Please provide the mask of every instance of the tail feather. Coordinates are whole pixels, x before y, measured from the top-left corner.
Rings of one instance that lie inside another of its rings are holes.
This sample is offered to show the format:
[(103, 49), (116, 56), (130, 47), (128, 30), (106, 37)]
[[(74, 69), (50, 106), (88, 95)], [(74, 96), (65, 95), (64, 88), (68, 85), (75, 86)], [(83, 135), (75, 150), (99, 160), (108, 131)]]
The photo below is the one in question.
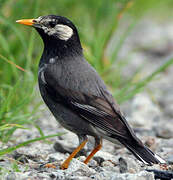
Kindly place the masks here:
[(166, 163), (163, 159), (154, 153), (148, 148), (142, 144), (137, 143), (139, 142), (133, 141), (128, 140), (130, 141), (128, 141), (123, 139), (124, 140), (120, 139), (122, 140), (119, 140), (129, 151), (133, 153), (133, 154), (136, 158), (144, 163), (144, 164), (149, 165), (156, 164), (160, 164), (158, 163), (162, 164)]

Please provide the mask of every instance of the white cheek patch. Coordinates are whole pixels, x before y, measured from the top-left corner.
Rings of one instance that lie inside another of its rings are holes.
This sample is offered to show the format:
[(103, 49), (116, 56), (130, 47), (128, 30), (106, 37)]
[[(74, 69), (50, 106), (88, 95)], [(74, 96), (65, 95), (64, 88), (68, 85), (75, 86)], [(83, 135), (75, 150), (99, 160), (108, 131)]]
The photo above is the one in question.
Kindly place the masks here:
[(69, 26), (60, 24), (58, 24), (53, 28), (43, 27), (44, 32), (50, 36), (53, 35), (58, 36), (59, 39), (67, 41), (68, 39), (72, 37), (73, 33), (72, 27), (71, 29)]
[(63, 40), (67, 41), (70, 37), (71, 39), (72, 34), (73, 36), (73, 31), (71, 27), (70, 29), (70, 27), (66, 25), (59, 24), (55, 26), (55, 30), (58, 32), (59, 36), (60, 39)]

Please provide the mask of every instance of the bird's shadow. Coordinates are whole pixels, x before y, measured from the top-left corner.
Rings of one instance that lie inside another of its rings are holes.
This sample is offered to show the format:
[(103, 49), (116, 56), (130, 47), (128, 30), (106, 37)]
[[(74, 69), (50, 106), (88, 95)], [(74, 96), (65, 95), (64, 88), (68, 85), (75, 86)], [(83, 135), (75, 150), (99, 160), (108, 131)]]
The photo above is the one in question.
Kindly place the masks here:
[[(67, 153), (71, 154), (73, 152), (75, 148), (74, 148), (67, 146), (60, 144), (62, 143), (56, 142), (53, 147), (54, 147), (55, 151), (62, 153), (65, 153), (63, 154)], [(75, 157), (84, 156), (86, 156), (89, 151), (90, 150), (83, 149), (78, 153), (77, 154)]]

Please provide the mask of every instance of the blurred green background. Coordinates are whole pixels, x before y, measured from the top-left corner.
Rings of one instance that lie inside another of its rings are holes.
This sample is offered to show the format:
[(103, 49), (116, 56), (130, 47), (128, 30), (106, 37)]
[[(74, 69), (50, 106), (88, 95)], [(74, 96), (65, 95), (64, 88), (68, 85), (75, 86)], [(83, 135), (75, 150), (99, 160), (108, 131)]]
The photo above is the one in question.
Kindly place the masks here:
[[(128, 64), (128, 60), (118, 61), (118, 54), (126, 39), (135, 26), (145, 17), (160, 19), (163, 21), (172, 18), (173, 12), (173, 0), (167, 0), (101, 0), (103, 1), (89, 0), (82, 1), (76, 0), (61, 0), (57, 1), (49, 0), (50, 1), (43, 0), (0, 0), (0, 141), (5, 143), (9, 141), (14, 131), (18, 128), (25, 128), (26, 123), (38, 128), (41, 134), (41, 129), (35, 125), (35, 120), (42, 113), (38, 113), (39, 106), (43, 103), (36, 88), (37, 82), (37, 68), (39, 60), (43, 50), (43, 44), (40, 38), (34, 29), (23, 26), (14, 22), (17, 20), (27, 18), (35, 18), (42, 15), (55, 14), (65, 16), (72, 20), (78, 28), (84, 50), (85, 56), (89, 62), (93, 65), (105, 81), (119, 103), (126, 101), (142, 90), (156, 75), (163, 71), (173, 63), (172, 58), (152, 73), (143, 79), (134, 80), (138, 74), (140, 70), (134, 73), (131, 77), (123, 78), (122, 69)], [(122, 20), (128, 24), (118, 41), (109, 48), (110, 41), (116, 36), (116, 32)], [(15, 66), (17, 65), (25, 69), (25, 71), (19, 69)]]

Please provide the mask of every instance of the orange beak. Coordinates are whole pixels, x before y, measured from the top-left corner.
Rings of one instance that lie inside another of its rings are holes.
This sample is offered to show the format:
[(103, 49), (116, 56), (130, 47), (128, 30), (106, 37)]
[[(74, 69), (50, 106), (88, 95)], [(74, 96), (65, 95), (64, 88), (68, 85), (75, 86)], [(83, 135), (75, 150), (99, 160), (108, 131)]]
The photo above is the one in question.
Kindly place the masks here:
[(26, 25), (31, 26), (35, 23), (35, 19), (21, 19), (23, 20), (18, 20), (16, 21), (17, 23)]

